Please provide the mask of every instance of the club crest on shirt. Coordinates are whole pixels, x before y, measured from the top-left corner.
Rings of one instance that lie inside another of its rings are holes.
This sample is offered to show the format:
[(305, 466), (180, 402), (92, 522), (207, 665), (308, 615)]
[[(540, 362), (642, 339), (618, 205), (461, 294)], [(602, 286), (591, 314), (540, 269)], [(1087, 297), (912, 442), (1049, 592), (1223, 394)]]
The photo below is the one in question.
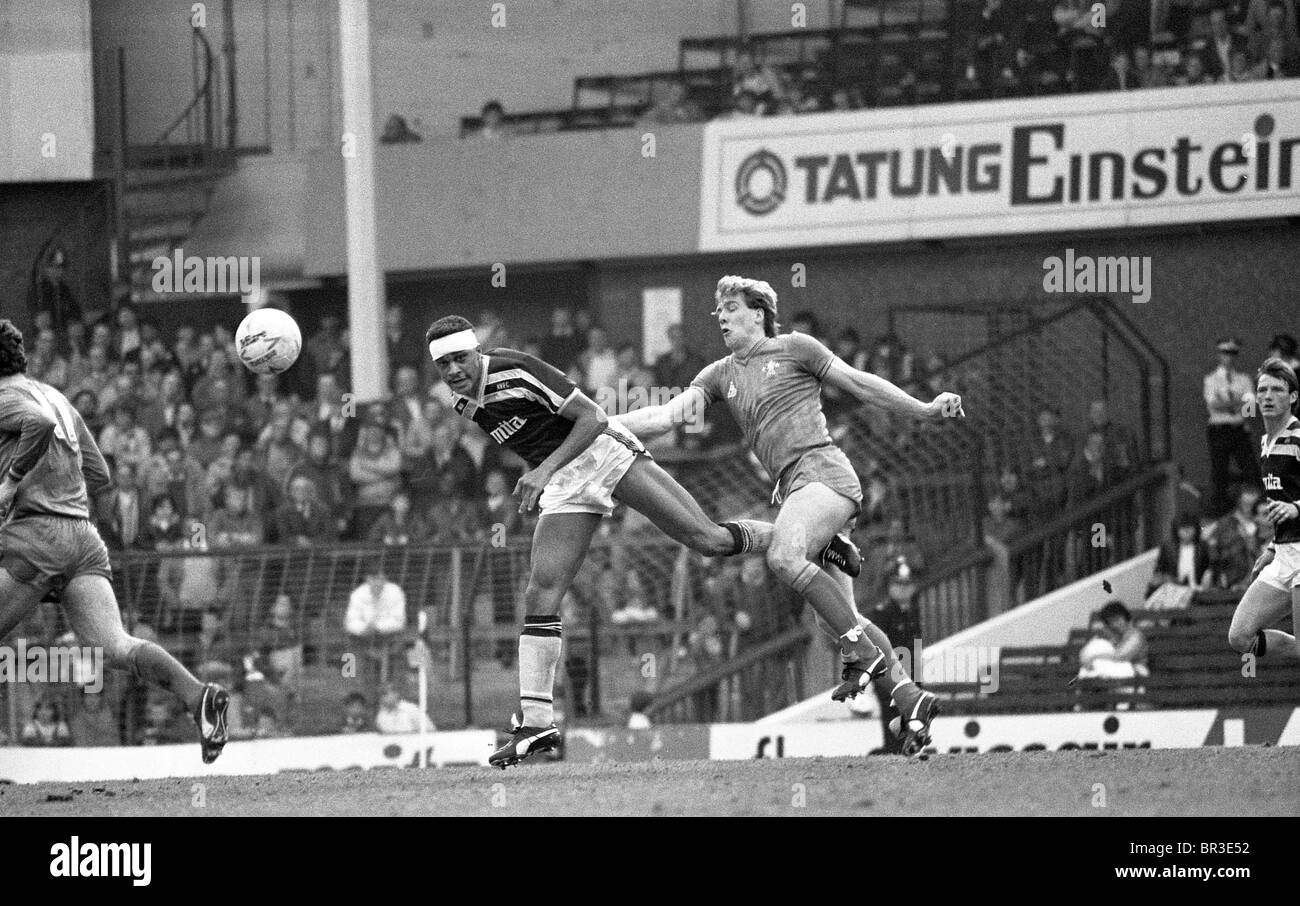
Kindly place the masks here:
[(765, 377), (770, 377), (774, 375), (778, 368), (778, 362), (774, 361), (769, 361), (763, 366), (763, 370)]
[(735, 398), (737, 395), (737, 389), (733, 381), (731, 381), (729, 387), (727, 394), (727, 399)]

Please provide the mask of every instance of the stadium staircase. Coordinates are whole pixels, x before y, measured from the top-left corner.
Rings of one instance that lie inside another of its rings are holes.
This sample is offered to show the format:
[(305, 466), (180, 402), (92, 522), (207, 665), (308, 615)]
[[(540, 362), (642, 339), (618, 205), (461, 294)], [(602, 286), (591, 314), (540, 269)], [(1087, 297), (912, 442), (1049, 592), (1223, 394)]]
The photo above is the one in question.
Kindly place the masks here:
[[(169, 297), (153, 290), (153, 260), (169, 256), (182, 245), (200, 219), (207, 213), (216, 184), (236, 168), (236, 154), (223, 139), (222, 96), (214, 52), (202, 28), (192, 28), (190, 37), (195, 88), (191, 99), (151, 143), (133, 145), (126, 140), (125, 61), (119, 53), (116, 83), (120, 135), (113, 156), (114, 182), (118, 199), (118, 229), (117, 288), (136, 303), (158, 301)], [(187, 299), (204, 298), (208, 293), (187, 293)]]

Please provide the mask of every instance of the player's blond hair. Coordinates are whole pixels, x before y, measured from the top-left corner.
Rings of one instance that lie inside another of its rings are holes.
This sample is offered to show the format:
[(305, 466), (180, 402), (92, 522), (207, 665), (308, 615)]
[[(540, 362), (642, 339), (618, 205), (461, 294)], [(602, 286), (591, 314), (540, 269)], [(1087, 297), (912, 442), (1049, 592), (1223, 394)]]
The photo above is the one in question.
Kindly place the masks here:
[(720, 278), (715, 293), (715, 302), (720, 303), (723, 298), (730, 295), (739, 295), (744, 299), (747, 306), (752, 309), (761, 309), (764, 313), (764, 328), (766, 336), (775, 336), (780, 325), (777, 321), (777, 294), (770, 284), (765, 281), (736, 275), (730, 275)]

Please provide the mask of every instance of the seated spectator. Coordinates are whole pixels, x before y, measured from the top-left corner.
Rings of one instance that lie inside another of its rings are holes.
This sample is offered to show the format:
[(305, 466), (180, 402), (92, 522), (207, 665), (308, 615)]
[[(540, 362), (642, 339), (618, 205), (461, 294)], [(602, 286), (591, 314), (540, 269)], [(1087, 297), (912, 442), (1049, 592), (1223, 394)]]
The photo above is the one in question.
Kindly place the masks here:
[(1210, 573), (1209, 584), (1222, 588), (1236, 588), (1243, 587), (1261, 550), (1258, 527), (1255, 521), (1255, 511), (1261, 495), (1257, 487), (1248, 485), (1242, 487), (1236, 496), (1236, 504), (1233, 510), (1212, 524), (1205, 538), (1208, 551)]
[[(200, 416), (198, 434), (191, 442), (186, 451), (187, 457), (197, 463), (206, 472), (222, 455), (228, 431), (226, 425), (226, 415), (224, 409), (211, 408), (203, 411)], [(235, 434), (235, 447), (238, 448), (238, 435)], [(233, 463), (233, 450), (230, 458)]]
[(347, 633), (364, 648), (362, 665), (366, 675), (367, 686), (372, 689), (389, 681), (391, 655), (406, 627), (407, 600), (403, 588), (388, 580), (382, 565), (372, 561), (365, 582), (352, 591), (344, 623)]
[(1199, 522), (1193, 517), (1183, 515), (1172, 526), (1171, 538), (1161, 544), (1153, 576), (1148, 588), (1148, 595), (1162, 584), (1169, 583), (1190, 586), (1197, 590), (1204, 588), (1210, 563), (1209, 547), (1200, 538)]
[(64, 747), (73, 745), (71, 732), (62, 715), (62, 709), (54, 698), (44, 697), (35, 704), (31, 717), (23, 726), (20, 738), (20, 745), (31, 747)]
[(84, 389), (74, 394), (69, 394), (72, 405), (82, 417), (92, 435), (98, 436), (105, 424), (99, 405), (98, 397), (92, 390)]
[(315, 484), (308, 478), (299, 475), (290, 482), (287, 498), (279, 507), (276, 518), (277, 537), (280, 544), (307, 547), (315, 543), (336, 541), (338, 536), (337, 528), (328, 509), (320, 499)]
[(1183, 74), (1176, 79), (1176, 85), (1187, 86), (1194, 86), (1212, 84), (1214, 80), (1206, 71), (1203, 57), (1198, 53), (1193, 51), (1186, 55), (1183, 64)]
[(410, 496), (404, 491), (400, 491), (393, 495), (389, 508), (372, 525), (367, 535), (367, 540), (389, 546), (422, 543), (428, 539), (430, 532), (423, 518), (418, 514), (413, 514)]
[(374, 729), (370, 714), (370, 708), (365, 695), (359, 692), (350, 692), (344, 700), (342, 717), (339, 732), (345, 734), (372, 732)]
[(186, 457), (179, 445), (177, 431), (165, 430), (158, 438), (156, 450), (141, 470), (140, 477), (143, 492), (149, 500), (154, 500), (163, 495), (170, 496), (177, 513), (182, 517), (200, 517), (205, 513), (210, 502), (206, 486), (206, 475), (199, 465)]
[(424, 732), (434, 732), (436, 728), (433, 722), (415, 703), (403, 700), (394, 686), (388, 683), (382, 690), (378, 711), (375, 717), (375, 726), (380, 734), (408, 734)]
[(72, 745), (82, 747), (119, 746), (122, 740), (118, 717), (104, 692), (94, 693), (83, 690), (76, 711), (68, 722)]
[(1268, 80), (1290, 78), (1300, 75), (1300, 55), (1294, 50), (1287, 50), (1288, 44), (1281, 36), (1275, 36), (1269, 38), (1265, 53), (1254, 69), (1254, 75), (1257, 80)]
[(686, 88), (682, 81), (658, 82), (653, 86), (651, 105), (642, 113), (638, 123), (638, 128), (662, 125), (701, 122), (707, 118), (696, 104), (687, 99)]
[(144, 720), (142, 724), (137, 730), (134, 742), (138, 745), (162, 745), (192, 742), (195, 731), (193, 720), (181, 712), (172, 696), (155, 695), (150, 697), (145, 707)]
[(512, 133), (512, 129), (505, 121), (505, 113), (502, 104), (496, 100), (491, 100), (483, 105), (480, 113), (481, 127), (471, 136), (489, 140), (496, 140), (509, 137)]
[(1228, 24), (1226, 10), (1220, 7), (1209, 10), (1210, 35), (1205, 43), (1204, 56), (1207, 72), (1212, 80), (1220, 83), (1232, 81), (1231, 74), (1234, 69), (1233, 62), (1233, 55), (1240, 52), (1244, 63), (1247, 46), (1244, 37), (1232, 33)]
[(422, 141), (422, 136), (412, 130), (403, 116), (395, 113), (388, 117), (379, 138), (380, 143), (386, 144), (413, 143)]
[(732, 108), (719, 114), (715, 119), (719, 120), (740, 119), (766, 116), (768, 111), (766, 104), (753, 91), (743, 90), (735, 96)]
[(258, 452), (265, 475), (274, 487), (284, 487), (293, 468), (302, 458), (302, 450), (293, 440), (294, 423), (299, 420), (295, 414), (291, 403), (283, 400), (273, 414), (271, 420), (256, 441), (255, 447)]
[(1148, 644), (1144, 634), (1133, 625), (1130, 611), (1120, 602), (1115, 600), (1107, 603), (1096, 615), (1105, 628), (1105, 634), (1096, 636), (1096, 645), (1091, 639), (1081, 652), (1080, 676), (1114, 679), (1150, 676), (1147, 661)]
[(1274, 38), (1281, 39), (1282, 45), (1279, 49), (1283, 58), (1294, 57), (1300, 37), (1297, 31), (1297, 20), (1295, 0), (1251, 0), (1243, 28), (1247, 41), (1249, 55), (1256, 64), (1266, 61), (1270, 44)]

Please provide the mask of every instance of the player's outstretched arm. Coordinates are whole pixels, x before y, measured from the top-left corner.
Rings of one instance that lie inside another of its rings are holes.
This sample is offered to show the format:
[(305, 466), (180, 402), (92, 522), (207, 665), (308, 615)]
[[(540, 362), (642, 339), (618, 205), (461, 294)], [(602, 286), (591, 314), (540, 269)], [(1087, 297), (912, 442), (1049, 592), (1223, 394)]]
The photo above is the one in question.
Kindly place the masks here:
[(836, 356), (823, 378), (824, 382), (851, 395), (861, 402), (879, 407), (888, 411), (917, 418), (935, 419), (944, 417), (963, 416), (961, 397), (955, 393), (941, 392), (931, 403), (924, 403), (908, 394), (889, 381), (879, 376), (853, 368)]
[(520, 512), (528, 512), (532, 510), (546, 485), (552, 476), (590, 446), (605, 429), (608, 423), (607, 415), (596, 403), (579, 390), (574, 390), (561, 407), (558, 414), (574, 422), (574, 426), (564, 440), (544, 461), (521, 477), (516, 485), (515, 492), (520, 498)]
[(641, 407), (618, 416), (618, 422), (640, 438), (653, 437), (667, 432), (677, 425), (693, 421), (696, 413), (701, 413), (707, 404), (704, 392), (693, 385), (661, 405)]

